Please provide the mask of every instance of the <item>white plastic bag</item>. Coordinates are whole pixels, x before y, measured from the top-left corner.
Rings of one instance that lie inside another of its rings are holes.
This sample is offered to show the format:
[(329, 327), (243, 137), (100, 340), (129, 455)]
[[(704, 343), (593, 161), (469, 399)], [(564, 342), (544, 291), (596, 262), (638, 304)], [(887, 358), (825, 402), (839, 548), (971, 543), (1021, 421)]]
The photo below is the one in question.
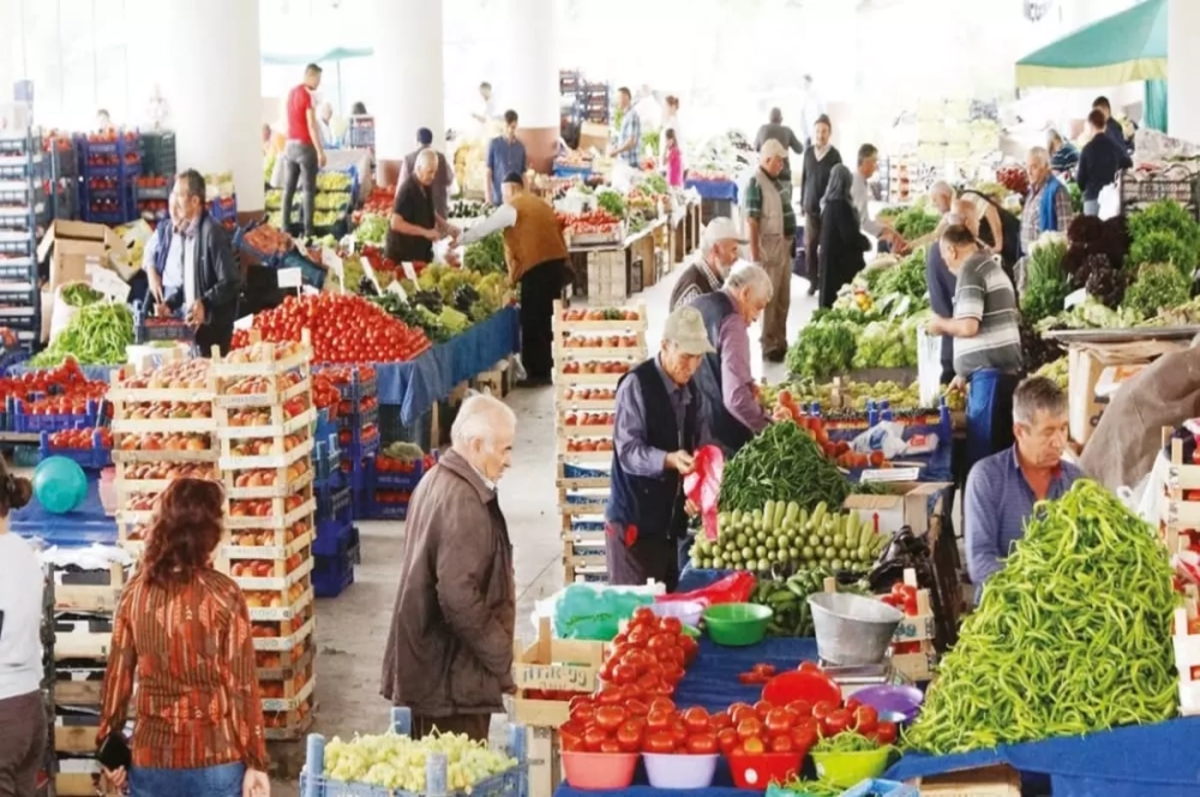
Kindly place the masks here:
[(87, 281), (74, 281), (59, 285), (55, 290), (53, 296), (53, 302), (50, 317), (49, 338), (51, 342), (63, 332), (78, 313), (80, 308), (69, 306), (62, 297), (63, 290), (76, 284), (88, 285)]
[(928, 335), (923, 328), (918, 327), (916, 333), (918, 380), (920, 406), (925, 407), (937, 406), (937, 401), (941, 393), (941, 384), (942, 364), (941, 360), (942, 340), (941, 336)]

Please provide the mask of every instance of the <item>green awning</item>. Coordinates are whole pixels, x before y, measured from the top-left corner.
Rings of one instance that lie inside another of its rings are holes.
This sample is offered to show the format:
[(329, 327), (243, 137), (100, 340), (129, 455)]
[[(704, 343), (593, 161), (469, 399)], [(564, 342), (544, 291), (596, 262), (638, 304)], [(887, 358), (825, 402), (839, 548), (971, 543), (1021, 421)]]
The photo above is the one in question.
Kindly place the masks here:
[(1112, 85), (1135, 81), (1162, 80), (1167, 79), (1167, 0), (1146, 0), (1132, 8), (1086, 26), (1018, 61), (1016, 67), (1016, 83), (1018, 87), (1048, 87), (1081, 88)]
[(373, 56), (373, 48), (349, 48), (339, 47), (324, 52), (307, 54), (279, 53), (264, 54), (261, 59), (263, 64), (274, 65), (292, 65), (313, 63), (334, 62), (349, 59)]

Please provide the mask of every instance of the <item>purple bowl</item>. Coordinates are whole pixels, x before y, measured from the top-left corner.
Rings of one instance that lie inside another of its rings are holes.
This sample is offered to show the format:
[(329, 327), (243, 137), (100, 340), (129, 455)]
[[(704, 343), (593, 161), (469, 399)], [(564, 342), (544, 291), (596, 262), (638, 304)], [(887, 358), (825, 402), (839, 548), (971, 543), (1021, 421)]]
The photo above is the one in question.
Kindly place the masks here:
[(925, 696), (917, 687), (896, 685), (880, 685), (865, 688), (854, 692), (850, 697), (865, 705), (875, 708), (883, 720), (885, 714), (896, 716), (903, 722), (911, 722), (919, 711)]

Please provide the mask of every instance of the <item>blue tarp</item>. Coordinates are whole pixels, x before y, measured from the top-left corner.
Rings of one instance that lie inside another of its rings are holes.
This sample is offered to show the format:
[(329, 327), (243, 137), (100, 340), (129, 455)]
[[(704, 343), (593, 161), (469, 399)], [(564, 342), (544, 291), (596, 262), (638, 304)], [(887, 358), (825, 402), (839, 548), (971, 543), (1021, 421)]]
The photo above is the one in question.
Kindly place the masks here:
[(69, 513), (58, 515), (47, 512), (35, 499), (21, 509), (14, 510), (9, 516), (9, 530), (23, 537), (43, 539), (47, 546), (74, 547), (86, 547), (95, 543), (109, 545), (117, 544), (117, 527), (114, 519), (106, 515), (100, 502), (97, 480), (90, 480), (87, 497), (78, 509)]

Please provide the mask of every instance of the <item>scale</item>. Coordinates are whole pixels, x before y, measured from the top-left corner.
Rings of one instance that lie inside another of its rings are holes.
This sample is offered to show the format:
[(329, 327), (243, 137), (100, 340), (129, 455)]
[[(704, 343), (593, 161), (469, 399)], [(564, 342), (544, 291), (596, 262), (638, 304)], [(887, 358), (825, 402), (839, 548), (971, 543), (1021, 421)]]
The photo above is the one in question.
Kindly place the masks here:
[(824, 674), (836, 682), (846, 695), (851, 695), (860, 689), (872, 686), (893, 684), (903, 682), (903, 678), (897, 675), (888, 660), (878, 664), (864, 665), (837, 665), (818, 659), (818, 663)]

